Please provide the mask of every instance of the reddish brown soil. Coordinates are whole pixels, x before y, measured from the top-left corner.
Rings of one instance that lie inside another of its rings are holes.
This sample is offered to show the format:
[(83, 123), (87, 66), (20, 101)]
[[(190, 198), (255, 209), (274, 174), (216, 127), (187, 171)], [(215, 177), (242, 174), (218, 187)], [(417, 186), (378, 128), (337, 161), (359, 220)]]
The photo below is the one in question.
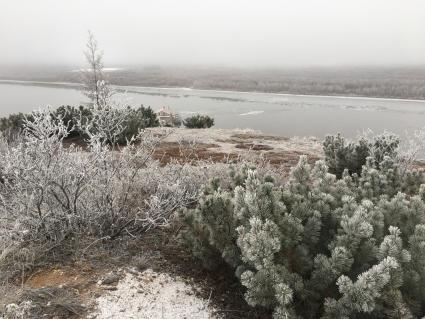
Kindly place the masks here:
[(93, 284), (93, 278), (96, 272), (89, 264), (83, 263), (73, 263), (72, 267), (70, 266), (57, 266), (40, 269), (27, 278), (24, 284), (30, 288), (39, 288), (49, 286), (65, 286), (88, 289), (87, 284), (89, 283)]
[(238, 155), (234, 153), (228, 154), (223, 152), (217, 151), (218, 145), (214, 144), (209, 144), (205, 143), (197, 144), (193, 150), (189, 147), (185, 148), (185, 147), (176, 142), (164, 142), (159, 145), (154, 154), (154, 158), (158, 160), (163, 164), (167, 164), (174, 160), (181, 162), (190, 162), (200, 160), (208, 160), (214, 162), (227, 162), (236, 160), (238, 157)]
[(264, 144), (246, 143), (240, 143), (235, 145), (235, 148), (242, 149), (244, 149), (256, 151), (264, 151), (273, 150), (273, 147)]

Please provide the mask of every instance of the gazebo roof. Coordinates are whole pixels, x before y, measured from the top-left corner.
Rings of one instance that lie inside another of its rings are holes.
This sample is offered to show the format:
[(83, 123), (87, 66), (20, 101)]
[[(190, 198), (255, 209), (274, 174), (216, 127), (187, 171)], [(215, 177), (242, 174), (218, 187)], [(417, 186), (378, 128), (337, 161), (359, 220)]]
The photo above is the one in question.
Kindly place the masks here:
[(161, 109), (156, 112), (157, 113), (163, 113), (172, 114), (172, 113), (169, 109), (168, 107), (164, 107), (164, 105)]

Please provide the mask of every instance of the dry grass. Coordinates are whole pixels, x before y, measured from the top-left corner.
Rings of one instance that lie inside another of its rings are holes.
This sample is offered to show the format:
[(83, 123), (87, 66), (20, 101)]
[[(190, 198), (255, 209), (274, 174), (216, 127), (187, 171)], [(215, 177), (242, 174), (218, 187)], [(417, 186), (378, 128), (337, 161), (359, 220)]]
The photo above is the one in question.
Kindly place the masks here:
[(245, 143), (235, 144), (235, 148), (240, 149), (245, 149), (255, 151), (266, 151), (273, 150), (273, 147), (263, 144)]
[(200, 143), (196, 144), (193, 148), (189, 146), (186, 147), (180, 143), (176, 142), (162, 142), (159, 146), (155, 151), (154, 158), (160, 161), (164, 165), (169, 163), (174, 160), (178, 162), (190, 162), (204, 160), (202, 161), (221, 162), (226, 162), (229, 160), (236, 160), (238, 156), (237, 154), (230, 154), (218, 151), (219, 145), (211, 143)]
[(234, 162), (241, 158), (250, 159), (254, 159), (260, 156), (270, 160), (271, 164), (276, 165), (290, 166), (297, 163), (300, 155), (306, 155), (314, 161), (321, 157), (321, 145), (317, 140), (310, 138), (290, 138), (275, 136), (265, 135), (259, 132), (254, 131), (215, 129), (175, 129), (159, 146), (154, 155), (156, 159), (160, 160), (162, 164), (166, 164), (174, 160), (181, 162), (209, 161), (223, 163)]
[(233, 134), (230, 136), (231, 138), (247, 140), (259, 139), (275, 141), (287, 141), (290, 139), (287, 137), (270, 135), (266, 135), (261, 133), (235, 133), (237, 134)]
[(86, 253), (83, 260), (76, 257), (52, 266), (42, 267), (27, 275), (22, 286), (20, 280), (8, 288), (9, 295), (3, 294), (0, 299), (0, 315), (5, 305), (12, 303), (19, 304), (30, 299), (36, 307), (30, 311), (35, 316), (27, 318), (41, 318), (41, 313), (47, 314), (46, 318), (85, 318), (85, 314), (93, 311), (95, 306), (95, 299), (114, 290), (115, 283), (111, 286), (97, 285), (108, 274), (117, 274), (117, 268), (126, 271), (133, 269), (141, 272), (149, 268), (156, 272), (167, 274), (173, 278), (177, 276), (184, 282), (195, 288), (194, 293), (203, 300), (208, 300), (220, 316), (225, 319), (237, 319), (241, 318), (256, 319), (270, 319), (270, 313), (257, 309), (249, 308), (244, 299), (244, 289), (237, 280), (227, 265), (223, 264), (212, 271), (206, 270), (201, 263), (194, 259), (191, 254), (179, 241), (181, 225), (174, 223), (171, 227), (152, 230), (139, 238), (126, 238), (120, 241), (100, 243), (89, 248)]
[(76, 291), (68, 287), (56, 286), (45, 286), (47, 287), (33, 288), (25, 288), (20, 291), (13, 302), (16, 306), (16, 310), (12, 312), (10, 304), (7, 308), (6, 314), (11, 318), (21, 311), (28, 305), (26, 310), (23, 315), (25, 319), (50, 318), (82, 318), (85, 313), (86, 308)]

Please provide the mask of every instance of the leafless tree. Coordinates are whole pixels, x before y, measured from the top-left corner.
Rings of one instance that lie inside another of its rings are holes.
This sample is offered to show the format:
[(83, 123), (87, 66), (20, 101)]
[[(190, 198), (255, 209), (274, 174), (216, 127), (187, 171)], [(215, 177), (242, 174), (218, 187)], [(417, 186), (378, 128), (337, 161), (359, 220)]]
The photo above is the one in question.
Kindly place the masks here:
[(81, 78), (83, 85), (83, 92), (92, 102), (97, 107), (104, 107), (108, 104), (113, 93), (103, 71), (103, 52), (99, 49), (97, 41), (92, 33), (89, 30), (88, 35), (88, 39), (84, 53), (87, 63), (87, 68), (83, 69), (81, 73)]

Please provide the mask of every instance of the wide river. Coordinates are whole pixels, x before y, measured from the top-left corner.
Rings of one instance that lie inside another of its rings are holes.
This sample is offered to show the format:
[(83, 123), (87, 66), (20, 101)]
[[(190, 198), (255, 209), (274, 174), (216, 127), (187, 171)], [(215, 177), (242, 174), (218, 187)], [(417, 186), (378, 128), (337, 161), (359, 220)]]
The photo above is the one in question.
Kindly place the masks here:
[[(412, 131), (425, 126), (425, 101), (420, 101), (367, 98), (337, 97), (258, 93), (201, 90), (178, 88), (156, 88), (134, 87), (119, 87), (126, 90), (126, 94), (120, 94), (119, 99), (133, 106), (141, 105), (150, 106), (155, 110), (165, 106), (185, 117), (198, 113), (207, 114), (213, 117), (217, 128), (248, 128), (260, 130), (266, 133), (288, 136), (313, 136), (322, 137), (327, 134), (340, 132), (349, 138), (366, 129), (371, 129), (376, 132), (387, 130), (402, 135), (407, 131)], [(0, 117), (19, 112), (26, 112), (49, 105), (54, 108), (63, 105), (78, 105), (87, 103), (86, 97), (74, 86), (66, 86), (62, 84), (50, 84), (22, 82), (0, 82)]]

